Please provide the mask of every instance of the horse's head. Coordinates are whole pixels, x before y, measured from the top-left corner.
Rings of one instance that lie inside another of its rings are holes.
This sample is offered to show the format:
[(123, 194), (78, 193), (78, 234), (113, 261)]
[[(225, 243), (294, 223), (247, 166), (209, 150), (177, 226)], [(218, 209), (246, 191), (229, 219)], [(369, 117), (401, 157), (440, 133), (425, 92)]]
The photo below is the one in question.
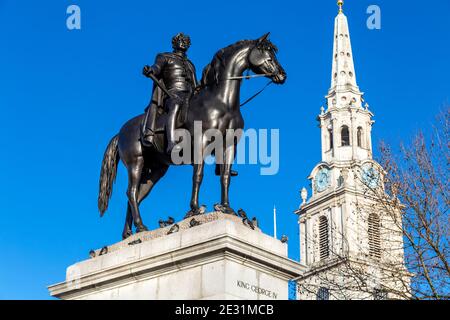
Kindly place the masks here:
[(277, 47), (268, 40), (269, 32), (260, 38), (256, 40), (255, 45), (251, 50), (248, 60), (249, 62), (249, 67), (254, 73), (259, 74), (266, 74), (268, 78), (272, 79), (274, 83), (280, 84), (284, 83), (287, 77), (286, 73), (283, 68), (278, 61), (276, 55)]

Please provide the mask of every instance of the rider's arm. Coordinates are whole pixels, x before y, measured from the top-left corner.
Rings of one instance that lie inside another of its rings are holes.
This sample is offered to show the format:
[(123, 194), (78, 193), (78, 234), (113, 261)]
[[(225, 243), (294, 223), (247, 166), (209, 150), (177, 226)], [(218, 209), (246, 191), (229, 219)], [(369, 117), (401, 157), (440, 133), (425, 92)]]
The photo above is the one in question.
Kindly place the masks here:
[(158, 76), (161, 72), (163, 68), (167, 61), (165, 56), (161, 54), (158, 54), (155, 60), (155, 63), (151, 66), (145, 66), (143, 70), (143, 74), (147, 76), (151, 73), (152, 74), (155, 76)]
[(155, 60), (155, 63), (150, 67), (154, 75), (157, 76), (159, 75), (163, 68), (166, 63), (166, 57), (163, 55), (162, 54), (158, 54)]

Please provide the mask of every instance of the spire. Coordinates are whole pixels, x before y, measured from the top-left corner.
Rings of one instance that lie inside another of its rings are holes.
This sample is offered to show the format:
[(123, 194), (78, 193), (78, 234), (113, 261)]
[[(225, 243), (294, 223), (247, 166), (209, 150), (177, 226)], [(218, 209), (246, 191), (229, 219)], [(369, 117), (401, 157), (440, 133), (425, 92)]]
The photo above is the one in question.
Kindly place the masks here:
[[(353, 95), (351, 97), (345, 93), (352, 93), (360, 96), (362, 94), (359, 90), (356, 80), (356, 78), (351, 43), (347, 18), (343, 12), (342, 6), (344, 2), (341, 0), (338, 1), (339, 11), (335, 19), (334, 36), (333, 57), (331, 81), (331, 87), (329, 91), (328, 97), (335, 97), (333, 105), (341, 106), (356, 102)], [(352, 100), (347, 100), (349, 98)]]
[(339, 10), (335, 20), (334, 28), (331, 85), (326, 97), (327, 101), (327, 110), (321, 109), (318, 119), (320, 123), (322, 148), (322, 161), (327, 163), (335, 161), (343, 163), (348, 161), (372, 159), (371, 131), (373, 122), (372, 119), (373, 114), (364, 105), (363, 94), (360, 90), (356, 80), (354, 63), (348, 23), (347, 18), (343, 11), (344, 0), (337, 1)]

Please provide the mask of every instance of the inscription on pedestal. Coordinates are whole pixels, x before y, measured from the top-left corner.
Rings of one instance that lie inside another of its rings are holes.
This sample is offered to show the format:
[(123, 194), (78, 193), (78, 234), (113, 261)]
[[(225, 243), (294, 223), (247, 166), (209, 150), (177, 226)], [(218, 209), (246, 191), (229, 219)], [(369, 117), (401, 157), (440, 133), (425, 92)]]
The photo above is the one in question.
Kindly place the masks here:
[(270, 290), (254, 285), (251, 284), (240, 280), (237, 280), (237, 286), (240, 288), (242, 288), (253, 292), (259, 294), (264, 295), (272, 299), (277, 299), (278, 295), (278, 293), (276, 293)]

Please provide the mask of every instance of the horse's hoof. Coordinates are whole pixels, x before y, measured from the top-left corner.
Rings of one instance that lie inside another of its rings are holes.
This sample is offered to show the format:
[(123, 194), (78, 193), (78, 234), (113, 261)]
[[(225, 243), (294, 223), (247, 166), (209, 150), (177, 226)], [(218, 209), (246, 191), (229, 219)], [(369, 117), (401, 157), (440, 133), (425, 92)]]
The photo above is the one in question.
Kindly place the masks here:
[(131, 230), (127, 230), (129, 231), (123, 233), (122, 235), (122, 239), (124, 240), (131, 236), (132, 235), (132, 231)]
[(148, 231), (148, 229), (145, 225), (141, 225), (142, 226), (139, 226), (136, 228), (136, 232), (139, 233), (144, 231)]
[(216, 204), (214, 206), (215, 211), (220, 212), (226, 214), (231, 214), (236, 215), (235, 211), (229, 206), (228, 205)]
[(184, 218), (185, 219), (198, 215), (204, 214), (206, 211), (206, 207), (207, 206), (203, 205), (197, 208), (192, 209), (188, 211)]
[(198, 215), (198, 209), (192, 209), (188, 211), (184, 217), (183, 220), (186, 219), (190, 218), (196, 215)]

